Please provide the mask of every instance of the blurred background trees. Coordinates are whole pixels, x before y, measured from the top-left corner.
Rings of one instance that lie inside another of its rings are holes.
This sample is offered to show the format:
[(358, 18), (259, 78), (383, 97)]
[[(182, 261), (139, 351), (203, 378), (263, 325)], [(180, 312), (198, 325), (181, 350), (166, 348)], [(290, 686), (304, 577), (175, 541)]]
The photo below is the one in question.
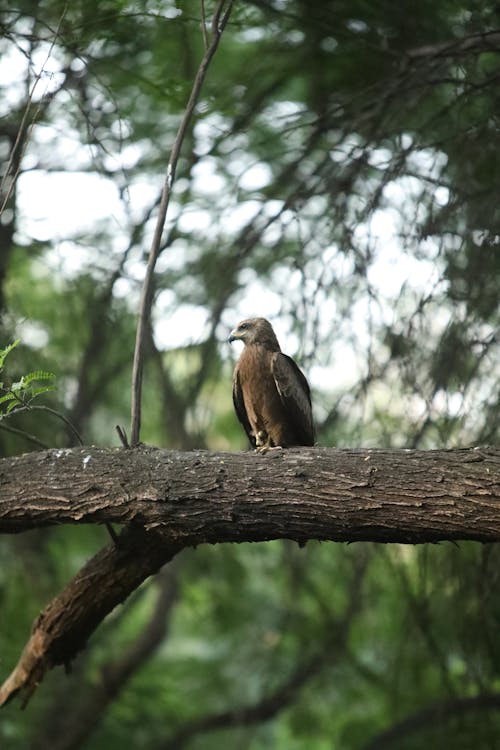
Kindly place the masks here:
[[(155, 303), (146, 359), (142, 440), (169, 448), (239, 450), (248, 447), (232, 410), (230, 380), (235, 355), (226, 342), (228, 330), (243, 316), (269, 316), (285, 350), (300, 361), (312, 384), (320, 445), (430, 448), (498, 442), (499, 430), (500, 154), (500, 12), (495, 2), (368, 3), (321, 0), (239, 0), (212, 65), (180, 163), (155, 282)], [(8, 748), (216, 748), (223, 741), (241, 748), (331, 749), (453, 747), (497, 748), (500, 742), (499, 554), (497, 547), (466, 544), (417, 548), (309, 543), (304, 550), (287, 543), (212, 547), (188, 551), (114, 613), (78, 660), (71, 676), (53, 672), (24, 715), (7, 706), (0, 725), (1, 746)], [(168, 153), (203, 49), (201, 3), (189, 0), (20, 1), (0, 4), (0, 150), (3, 160), (0, 229), (1, 347), (19, 337), (22, 343), (9, 356), (10, 379), (37, 368), (57, 373), (57, 387), (43, 402), (67, 414), (87, 443), (117, 444), (114, 424), (127, 424), (136, 308)], [(14, 665), (37, 611), (106, 539), (105, 531), (95, 527), (54, 529), (0, 540), (0, 665), (4, 677)], [(75, 435), (50, 414), (28, 411), (0, 424), (1, 454), (73, 444)]]

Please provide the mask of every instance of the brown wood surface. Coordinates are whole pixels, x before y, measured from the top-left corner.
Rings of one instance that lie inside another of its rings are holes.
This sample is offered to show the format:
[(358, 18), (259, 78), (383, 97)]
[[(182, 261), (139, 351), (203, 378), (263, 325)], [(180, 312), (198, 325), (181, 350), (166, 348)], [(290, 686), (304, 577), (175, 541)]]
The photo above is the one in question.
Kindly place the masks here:
[(145, 447), (130, 449), (81, 448), (50, 450), (0, 460), (0, 532), (13, 533), (54, 524), (111, 522), (125, 525), (116, 545), (111, 544), (94, 556), (34, 622), (30, 638), (15, 669), (0, 689), (0, 705), (21, 691), (26, 702), (46, 671), (57, 664), (68, 664), (107, 614), (145, 580), (184, 547), (207, 543), (261, 541), (286, 537), (302, 543), (310, 539), (412, 543), (452, 540), (500, 541), (500, 449), (486, 447), (437, 451), (302, 448), (271, 451), (264, 455), (245, 453), (177, 452)]
[(284, 537), (302, 541), (310, 539), (418, 543), (451, 539), (500, 541), (500, 449), (487, 447), (438, 451), (302, 448), (272, 451), (262, 456), (249, 451), (241, 453), (181, 452), (142, 447), (134, 450), (89, 448), (44, 451), (0, 460), (0, 532), (18, 532), (47, 525), (73, 523), (135, 523), (148, 529), (158, 528), (171, 540), (187, 546), (201, 543), (259, 541)]

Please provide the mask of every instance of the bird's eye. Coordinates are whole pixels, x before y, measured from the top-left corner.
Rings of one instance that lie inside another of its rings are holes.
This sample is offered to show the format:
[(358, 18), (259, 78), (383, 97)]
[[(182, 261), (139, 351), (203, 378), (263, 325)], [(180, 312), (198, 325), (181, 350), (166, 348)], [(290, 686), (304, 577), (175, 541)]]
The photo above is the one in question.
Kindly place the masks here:
[(239, 327), (240, 330), (244, 330), (248, 329), (249, 325), (248, 323), (242, 323)]

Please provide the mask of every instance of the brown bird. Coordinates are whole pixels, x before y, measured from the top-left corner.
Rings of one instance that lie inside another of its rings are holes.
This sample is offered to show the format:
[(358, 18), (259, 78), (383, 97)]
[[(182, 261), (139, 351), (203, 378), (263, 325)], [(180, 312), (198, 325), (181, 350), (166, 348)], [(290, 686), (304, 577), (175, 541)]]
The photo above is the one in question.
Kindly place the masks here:
[(246, 344), (233, 372), (233, 400), (236, 413), (253, 447), (263, 453), (273, 447), (308, 446), (314, 445), (314, 429), (309, 385), (304, 375), (292, 358), (282, 353), (277, 338), (269, 321), (263, 318), (251, 318), (241, 321), (230, 334), (229, 341), (240, 340)]

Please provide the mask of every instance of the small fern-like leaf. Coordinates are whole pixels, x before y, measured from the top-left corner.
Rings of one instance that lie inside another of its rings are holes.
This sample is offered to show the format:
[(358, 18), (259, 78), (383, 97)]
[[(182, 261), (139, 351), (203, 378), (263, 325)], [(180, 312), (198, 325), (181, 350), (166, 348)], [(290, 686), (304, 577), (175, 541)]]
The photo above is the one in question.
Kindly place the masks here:
[(3, 365), (6, 358), (11, 351), (20, 343), (20, 339), (17, 339), (12, 343), (2, 349), (0, 349), (0, 371), (3, 367)]
[(53, 380), (55, 377), (54, 373), (42, 370), (38, 370), (28, 373), (22, 377), (22, 382), (24, 387), (28, 387), (33, 381), (44, 380)]
[(13, 399), (17, 400), (17, 396), (13, 393), (9, 392), (0, 397), (0, 404), (1, 404), (8, 401), (12, 401)]

